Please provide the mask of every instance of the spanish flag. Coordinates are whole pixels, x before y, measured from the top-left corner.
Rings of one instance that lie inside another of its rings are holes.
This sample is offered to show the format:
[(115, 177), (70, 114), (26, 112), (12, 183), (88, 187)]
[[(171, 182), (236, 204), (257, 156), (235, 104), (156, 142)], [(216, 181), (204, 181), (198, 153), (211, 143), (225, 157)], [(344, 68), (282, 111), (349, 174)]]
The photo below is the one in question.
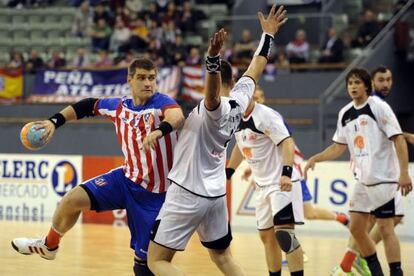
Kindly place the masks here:
[(19, 99), (23, 96), (23, 69), (18, 69), (12, 70), (0, 69), (0, 103), (10, 103), (14, 102)]

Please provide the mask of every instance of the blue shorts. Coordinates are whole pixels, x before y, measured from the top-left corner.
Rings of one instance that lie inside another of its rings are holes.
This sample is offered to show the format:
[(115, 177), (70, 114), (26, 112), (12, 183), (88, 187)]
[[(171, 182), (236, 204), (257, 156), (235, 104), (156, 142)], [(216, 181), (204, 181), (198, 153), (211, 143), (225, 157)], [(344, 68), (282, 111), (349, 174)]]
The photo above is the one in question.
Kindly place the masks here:
[(306, 181), (303, 178), (301, 181), (302, 191), (303, 203), (308, 202), (312, 200), (312, 197), (308, 188), (307, 185)]
[(165, 193), (153, 193), (148, 191), (124, 176), (123, 168), (119, 168), (94, 178), (80, 185), (88, 194), (91, 201), (91, 210), (95, 210), (98, 212), (119, 209), (126, 209), (127, 212), (128, 224), (131, 234), (130, 246), (135, 251), (135, 255), (143, 260), (147, 260), (147, 252), (150, 239), (150, 232), (165, 199)]

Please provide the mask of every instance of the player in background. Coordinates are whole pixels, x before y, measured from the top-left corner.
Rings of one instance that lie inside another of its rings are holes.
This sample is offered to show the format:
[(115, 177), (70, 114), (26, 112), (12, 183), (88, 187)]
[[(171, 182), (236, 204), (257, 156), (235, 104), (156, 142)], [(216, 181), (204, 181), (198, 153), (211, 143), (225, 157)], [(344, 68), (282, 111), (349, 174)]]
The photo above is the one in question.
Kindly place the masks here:
[[(211, 40), (206, 61), (207, 74), (206, 78), (205, 97), (193, 110), (186, 120), (175, 151), (173, 167), (168, 177), (173, 183), (169, 190), (153, 230), (153, 234), (148, 253), (149, 259), (149, 267), (155, 275), (183, 275), (182, 271), (170, 263), (177, 251), (184, 250), (192, 234), (197, 231), (202, 244), (208, 249), (211, 259), (224, 275), (244, 275), (243, 271), (233, 258), (229, 248), (232, 238), (226, 203), (226, 185), (225, 166), (227, 145), (237, 128), (254, 92), (256, 82), (260, 79), (262, 72), (266, 66), (269, 53), (271, 49), (274, 36), (282, 25), (286, 22), (286, 12), (282, 6), (278, 10), (274, 4), (267, 18), (259, 11), (258, 15), (263, 32), (259, 45), (251, 62), (246, 72), (234, 86), (231, 73), (231, 66), (225, 62), (220, 62), (219, 52), (225, 41), (226, 34), (223, 29), (216, 33)], [(220, 94), (231, 89), (230, 97), (221, 97)]]
[[(327, 209), (319, 207), (315, 207), (311, 202), (312, 200), (312, 196), (310, 192), (306, 182), (303, 178), (303, 172), (301, 166), (304, 160), (304, 155), (300, 150), (295, 144), (294, 166), (300, 174), (301, 178), (302, 192), (304, 213), (305, 219), (310, 220), (331, 220), (336, 221), (340, 223), (345, 226), (348, 226), (349, 222), (349, 219), (347, 215), (341, 212), (331, 211)], [(255, 93), (253, 97), (256, 102), (260, 104), (265, 104), (265, 98), (263, 89), (258, 85), (257, 85)], [(247, 168), (243, 174), (242, 178), (246, 180), (250, 177), (251, 173), (251, 169)], [(227, 175), (228, 179), (233, 174), (232, 170), (228, 168), (227, 170)], [(306, 263), (306, 256), (304, 256)]]
[(88, 116), (105, 116), (114, 123), (119, 142), (126, 161), (123, 166), (89, 180), (75, 187), (65, 195), (55, 211), (51, 227), (48, 234), (42, 239), (17, 238), (12, 241), (12, 247), (20, 253), (28, 255), (35, 253), (46, 259), (53, 260), (58, 250), (60, 241), (64, 234), (72, 228), (83, 210), (94, 210), (98, 212), (117, 209), (126, 209), (131, 238), (130, 245), (135, 252), (134, 265), (134, 275), (152, 275), (147, 265), (147, 250), (150, 238), (150, 232), (164, 200), (169, 183), (167, 176), (172, 166), (173, 158), (173, 149), (177, 142), (177, 134), (175, 130), (183, 124), (184, 118), (181, 109), (175, 101), (169, 97), (156, 91), (156, 78), (157, 70), (154, 64), (149, 59), (136, 59), (129, 65), (127, 80), (132, 92), (132, 97), (118, 98), (88, 98), (67, 107), (47, 120), (38, 122), (39, 127), (46, 130), (44, 139), (49, 142), (54, 134), (55, 130), (67, 122), (81, 119)]
[[(371, 79), (369, 73), (363, 69), (355, 68), (348, 73), (346, 79), (347, 91), (353, 102), (346, 105), (339, 113), (337, 127), (333, 140), (333, 144), (320, 153), (311, 157), (305, 167), (305, 178), (309, 169), (314, 169), (315, 163), (335, 159), (341, 156), (348, 147), (354, 165), (353, 170), (356, 182), (350, 204), (351, 223), (350, 230), (360, 250), (361, 254), (367, 262), (373, 276), (384, 275), (376, 254), (375, 244), (369, 235), (370, 217), (372, 213), (375, 217), (383, 240), (391, 275), (402, 275), (400, 250), (399, 241), (394, 231), (394, 217), (402, 215), (402, 201), (397, 195), (400, 191), (405, 197), (412, 189), (411, 179), (408, 174), (408, 158), (407, 145), (397, 120), (390, 106), (376, 96), (370, 96), (372, 88)], [(335, 268), (334, 275), (353, 275), (353, 272), (344, 272), (341, 266)]]
[[(301, 177), (294, 165), (295, 144), (288, 127), (279, 113), (268, 107), (255, 101), (259, 96), (254, 96), (245, 113), (235, 134), (237, 143), (233, 149), (226, 172), (227, 177), (236, 170), (244, 157), (247, 161), (252, 171), (256, 185), (255, 189), (256, 213), (257, 226), (260, 237), (264, 245), (267, 265), (270, 276), (281, 276), (282, 257), (281, 250), (285, 251), (291, 275), (303, 275), (304, 271), (302, 249), (295, 235), (295, 224), (303, 224), (303, 205), (300, 181)], [(255, 95), (262, 89), (256, 89)]]
[[(371, 73), (372, 86), (373, 88), (372, 96), (376, 96), (384, 100), (390, 95), (393, 82), (392, 73), (390, 69), (382, 65), (374, 69)], [(351, 236), (348, 246), (347, 250), (340, 264), (341, 267), (344, 272), (350, 272), (352, 266), (356, 269), (360, 275), (365, 276), (370, 276), (371, 274), (365, 259), (361, 258), (358, 248), (355, 241)], [(371, 217), (371, 222), (368, 229), (371, 229), (370, 234), (371, 239), (377, 244), (382, 240), (381, 234), (378, 227), (375, 223), (375, 218)], [(402, 221), (402, 216), (396, 216), (394, 219), (394, 226), (398, 225)], [(407, 142), (410, 142), (406, 135), (409, 133), (404, 133)], [(401, 197), (401, 193), (397, 193), (395, 197)]]

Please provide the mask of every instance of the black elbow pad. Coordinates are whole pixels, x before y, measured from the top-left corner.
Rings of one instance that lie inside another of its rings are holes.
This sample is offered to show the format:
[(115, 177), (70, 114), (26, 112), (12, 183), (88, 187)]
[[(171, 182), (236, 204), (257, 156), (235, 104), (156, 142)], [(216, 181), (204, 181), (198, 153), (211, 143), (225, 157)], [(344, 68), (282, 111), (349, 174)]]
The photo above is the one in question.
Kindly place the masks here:
[(80, 119), (86, 117), (95, 116), (94, 111), (95, 103), (99, 100), (96, 98), (86, 98), (76, 103), (71, 105), (75, 111), (77, 116), (77, 119)]

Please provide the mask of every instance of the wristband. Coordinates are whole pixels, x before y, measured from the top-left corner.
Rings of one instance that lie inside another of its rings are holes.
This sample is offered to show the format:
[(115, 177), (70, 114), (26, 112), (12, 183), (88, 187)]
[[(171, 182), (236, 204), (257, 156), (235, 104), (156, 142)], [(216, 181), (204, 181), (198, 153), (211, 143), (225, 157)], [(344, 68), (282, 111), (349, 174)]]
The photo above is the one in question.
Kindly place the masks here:
[(225, 169), (226, 175), (226, 179), (229, 180), (230, 180), (232, 176), (235, 172), (235, 169), (231, 168), (227, 168)]
[(66, 120), (64, 116), (60, 113), (57, 113), (55, 114), (48, 119), (50, 121), (54, 124), (55, 128), (56, 129), (63, 125), (64, 123), (65, 125)]
[(207, 56), (206, 59), (206, 69), (209, 73), (216, 74), (220, 72), (220, 55), (218, 55), (214, 57)]
[(164, 136), (168, 134), (173, 131), (173, 128), (170, 123), (166, 122), (167, 121), (162, 121), (159, 125), (155, 130), (160, 130), (162, 132), (162, 136)]
[(282, 176), (286, 176), (290, 178), (291, 178), (292, 174), (292, 167), (287, 165), (283, 166), (282, 172)]
[(259, 45), (254, 55), (257, 56), (259, 55), (264, 57), (267, 59), (269, 58), (273, 44), (274, 36), (267, 33), (262, 33), (261, 39), (259, 43)]

